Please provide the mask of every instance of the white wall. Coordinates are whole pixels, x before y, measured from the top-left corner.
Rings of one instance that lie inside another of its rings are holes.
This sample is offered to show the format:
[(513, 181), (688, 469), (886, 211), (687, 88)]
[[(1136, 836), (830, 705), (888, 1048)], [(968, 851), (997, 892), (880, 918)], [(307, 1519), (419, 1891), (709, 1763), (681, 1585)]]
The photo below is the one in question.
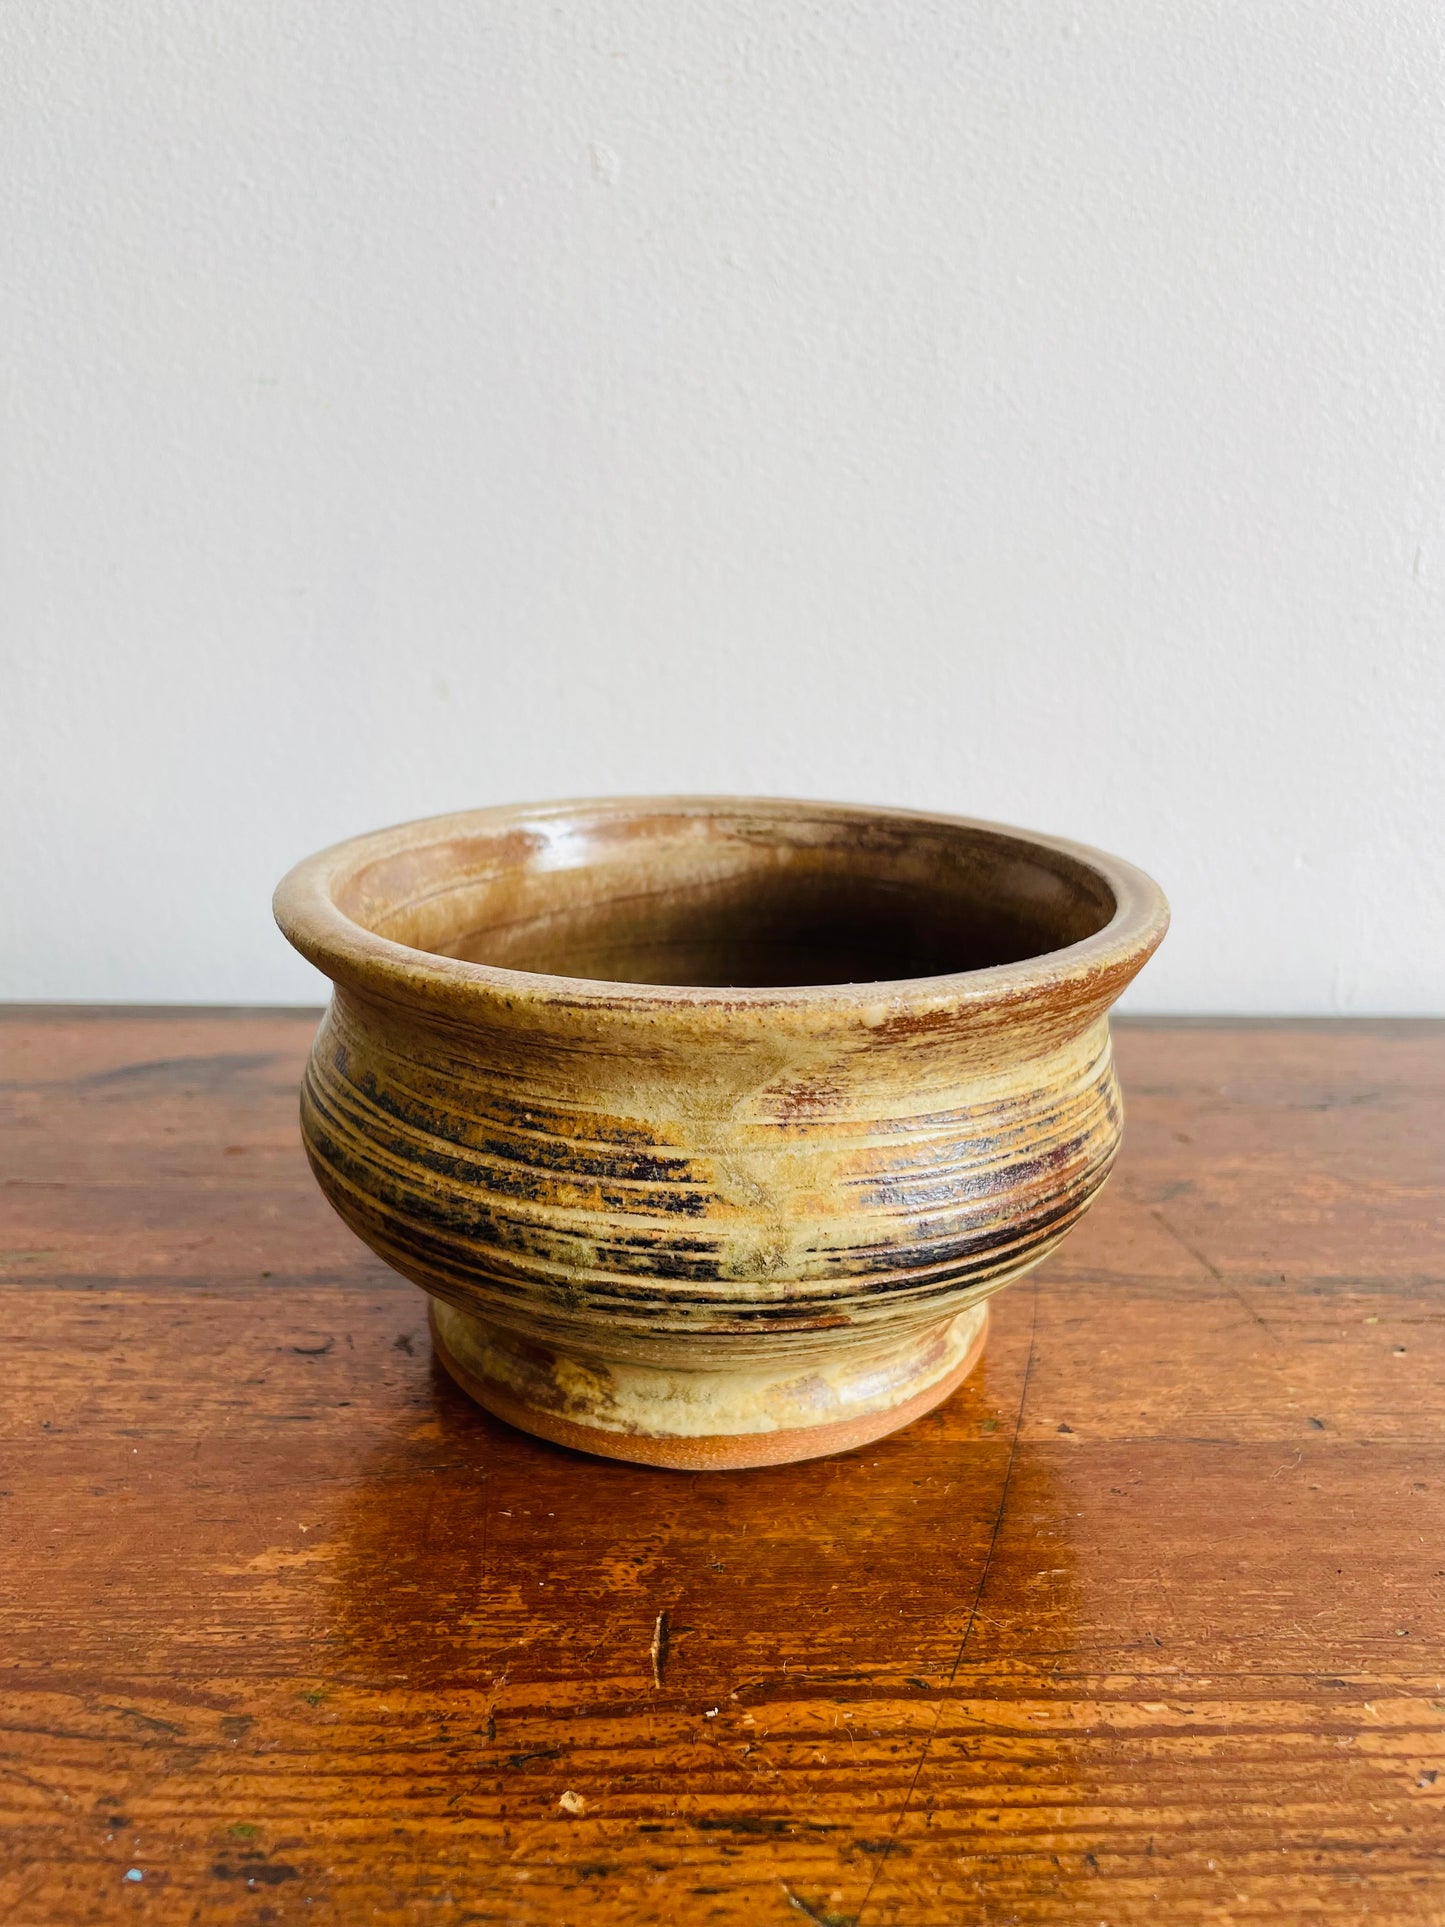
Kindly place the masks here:
[(0, 994), (30, 999), (315, 1000), (322, 987), (270, 927), (269, 887), (294, 857), (354, 830), (469, 803), (615, 790), (718, 789), (884, 800), (993, 816), (1101, 843), (1151, 868), (1175, 900), (1175, 933), (1134, 994), (1134, 1008), (1304, 1012), (1445, 1010), (1445, 17), (1432, 0), (1388, 4), (734, 0), (517, 0), (11, 1), (0, 14), (0, 301), (3, 305)]

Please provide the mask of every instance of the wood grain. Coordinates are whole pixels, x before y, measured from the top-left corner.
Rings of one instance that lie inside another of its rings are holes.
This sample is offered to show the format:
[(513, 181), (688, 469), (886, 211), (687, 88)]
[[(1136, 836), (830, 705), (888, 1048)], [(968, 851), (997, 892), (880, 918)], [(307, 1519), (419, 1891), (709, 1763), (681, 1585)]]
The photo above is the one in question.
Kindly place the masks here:
[[(299, 1151), (294, 1097), (315, 1014), (52, 1013), (0, 1021), (0, 1229), (7, 1394), (0, 1419), (0, 1917), (21, 1927), (147, 1919), (157, 1922), (859, 1923), (861, 1927), (1059, 1927), (1445, 1921), (1445, 1312), (1441, 1312), (1445, 1026), (1122, 1026), (1116, 1045), (1131, 1112), (1121, 1164), (1092, 1214), (1036, 1275), (999, 1300), (985, 1363), (946, 1406), (889, 1440), (829, 1461), (702, 1476), (582, 1459), (482, 1415), (431, 1364), (421, 1294), (392, 1275), (329, 1214)], [(670, 1634), (659, 1687), (652, 1657), (659, 1613)]]

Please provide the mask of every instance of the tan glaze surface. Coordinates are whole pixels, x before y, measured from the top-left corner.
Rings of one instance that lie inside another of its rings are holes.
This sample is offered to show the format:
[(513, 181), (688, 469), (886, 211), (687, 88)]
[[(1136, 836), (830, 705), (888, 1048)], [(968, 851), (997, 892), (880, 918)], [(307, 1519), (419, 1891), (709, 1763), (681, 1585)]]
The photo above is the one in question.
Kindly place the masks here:
[(303, 1082), (303, 1135), (320, 1184), (345, 1221), (397, 1269), (436, 1296), (455, 1375), (493, 1409), (546, 1437), (679, 1467), (773, 1463), (885, 1432), (930, 1406), (958, 1379), (984, 1299), (1052, 1251), (1104, 1182), (1119, 1143), (1120, 1110), (1105, 1013), (1163, 936), (1167, 912), (1156, 886), (1118, 859), (988, 824), (845, 806), (725, 799), (652, 799), (495, 810), (403, 826), (326, 851), (293, 871), (276, 894), (282, 929), (338, 986)]
[(870, 1443), (926, 1414), (952, 1394), (981, 1358), (987, 1337), (988, 1303), (973, 1305), (952, 1322), (950, 1346), (934, 1345), (943, 1358), (937, 1376), (917, 1373), (910, 1382), (927, 1381), (901, 1403), (896, 1398), (869, 1411), (866, 1405), (849, 1418), (790, 1428), (728, 1434), (702, 1433), (620, 1434), (582, 1425), (528, 1403), (512, 1391), (506, 1378), (489, 1369), (489, 1347), (478, 1353), (467, 1325), (446, 1327), (460, 1316), (440, 1300), (431, 1300), (428, 1320), (436, 1355), (453, 1380), (494, 1415), (568, 1448), (650, 1465), (693, 1471), (731, 1469), (787, 1463), (826, 1455)]
[[(1437, 1926), (1445, 1916), (1445, 1028), (1428, 1025), (1118, 1028), (1131, 1125), (1115, 1178), (1075, 1234), (1024, 1283), (994, 1300), (988, 1353), (954, 1398), (886, 1441), (812, 1463), (696, 1477), (574, 1455), (502, 1426), (457, 1392), (430, 1357), (421, 1297), (350, 1236), (318, 1194), (296, 1138), (295, 1091), (317, 1015), (76, 1017), (62, 1012), (0, 1021), (0, 1141), (5, 1377), (0, 1419), (0, 1917), (11, 1927), (105, 1927), (121, 1921), (543, 1927), (838, 1927)], [(651, 1659), (660, 1613), (669, 1629), (660, 1687)]]

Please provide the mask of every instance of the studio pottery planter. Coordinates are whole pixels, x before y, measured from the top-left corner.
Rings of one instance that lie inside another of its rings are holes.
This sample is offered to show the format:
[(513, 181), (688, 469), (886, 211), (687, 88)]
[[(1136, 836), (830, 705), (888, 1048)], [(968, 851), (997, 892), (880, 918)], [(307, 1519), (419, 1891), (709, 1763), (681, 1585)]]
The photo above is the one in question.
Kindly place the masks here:
[(303, 1081), (302, 1132), (319, 1183), (344, 1220), (388, 1262), (431, 1294), (434, 1343), (451, 1376), (492, 1412), (543, 1437), (614, 1457), (679, 1467), (736, 1467), (803, 1458), (875, 1439), (933, 1407), (958, 1385), (982, 1352), (990, 1294), (1046, 1257), (1103, 1184), (1120, 1139), (1120, 1110), (1106, 1012), (1162, 939), (1168, 916), (1160, 890), (1130, 864), (1075, 845), (963, 819), (798, 802), (687, 798), (600, 801), (481, 811), (415, 823), (347, 842), (299, 864), (276, 892), (280, 927), (336, 985)]

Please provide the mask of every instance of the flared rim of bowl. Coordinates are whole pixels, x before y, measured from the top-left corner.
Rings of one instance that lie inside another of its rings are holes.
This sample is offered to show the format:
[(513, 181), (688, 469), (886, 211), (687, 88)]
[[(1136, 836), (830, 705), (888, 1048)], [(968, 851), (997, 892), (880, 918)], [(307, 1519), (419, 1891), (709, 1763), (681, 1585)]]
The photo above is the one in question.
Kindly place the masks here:
[[(1170, 911), (1161, 887), (1139, 867), (1092, 846), (985, 819), (872, 805), (737, 795), (631, 795), (488, 807), (420, 818), (346, 839), (303, 859), (288, 872), (274, 892), (273, 915), (289, 942), (337, 985), (430, 1004), (462, 1016), (469, 1004), (648, 1009), (876, 1016), (878, 1012), (1079, 999), (1107, 1007), (1150, 957), (1167, 932)], [(1098, 931), (1078, 941), (1011, 962), (934, 975), (871, 981), (743, 987), (628, 982), (550, 974), (446, 956), (380, 936), (341, 909), (337, 893), (366, 866), (422, 844), (499, 831), (544, 831), (563, 819), (647, 814), (718, 815), (752, 810), (803, 814), (814, 818), (977, 832), (1066, 858), (1102, 878), (1114, 898), (1114, 913)]]

